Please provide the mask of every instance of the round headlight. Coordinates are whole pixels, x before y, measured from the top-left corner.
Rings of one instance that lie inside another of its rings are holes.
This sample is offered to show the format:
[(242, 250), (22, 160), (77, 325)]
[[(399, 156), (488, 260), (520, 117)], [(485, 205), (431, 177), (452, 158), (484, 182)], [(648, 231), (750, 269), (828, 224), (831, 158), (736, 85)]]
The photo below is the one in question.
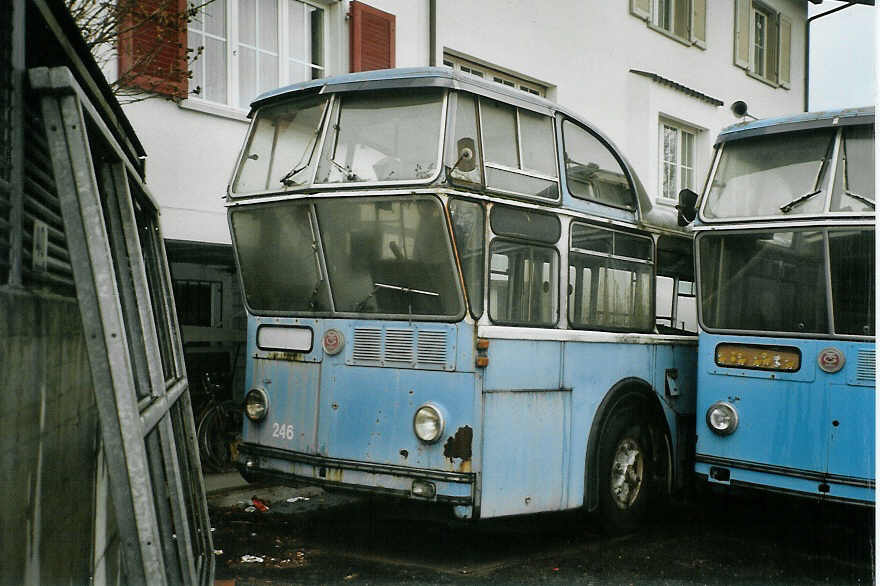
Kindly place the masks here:
[(732, 404), (725, 402), (716, 402), (707, 410), (706, 417), (707, 424), (712, 431), (720, 435), (730, 435), (737, 429), (738, 423), (738, 413)]
[(419, 439), (425, 442), (430, 443), (437, 441), (442, 436), (444, 425), (444, 421), (442, 416), (438, 409), (432, 405), (428, 404), (422, 406), (416, 411), (413, 422), (414, 432)]
[(253, 388), (247, 394), (245, 400), (245, 412), (248, 418), (255, 422), (260, 421), (265, 418), (268, 411), (268, 398), (266, 392), (258, 388)]

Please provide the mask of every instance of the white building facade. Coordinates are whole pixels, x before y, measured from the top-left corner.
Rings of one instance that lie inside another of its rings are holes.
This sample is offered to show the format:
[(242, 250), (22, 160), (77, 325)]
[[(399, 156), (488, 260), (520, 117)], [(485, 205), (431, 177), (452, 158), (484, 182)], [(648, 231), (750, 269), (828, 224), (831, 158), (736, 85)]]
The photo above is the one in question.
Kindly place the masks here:
[[(153, 99), (128, 105), (125, 110), (148, 153), (147, 178), (162, 207), (162, 222), (176, 279), (182, 282), (177, 296), (191, 295), (190, 305), (211, 304), (211, 315), (182, 319), (185, 339), (213, 342), (243, 338), (243, 314), (236, 313), (238, 291), (231, 264), (219, 261), (230, 242), (223, 201), (228, 180), (247, 129), (247, 105), (262, 91), (308, 79), (373, 68), (445, 65), (545, 96), (583, 115), (611, 138), (630, 160), (650, 196), (660, 205), (675, 205), (678, 191), (685, 186), (699, 191), (710, 163), (712, 143), (721, 128), (737, 121), (729, 107), (737, 99), (747, 102), (750, 114), (763, 118), (804, 110), (807, 0), (619, 0), (613, 1), (433, 0), (213, 0), (189, 24), (187, 43), (197, 57), (187, 99), (176, 101)], [(199, 249), (213, 252), (199, 261)]]

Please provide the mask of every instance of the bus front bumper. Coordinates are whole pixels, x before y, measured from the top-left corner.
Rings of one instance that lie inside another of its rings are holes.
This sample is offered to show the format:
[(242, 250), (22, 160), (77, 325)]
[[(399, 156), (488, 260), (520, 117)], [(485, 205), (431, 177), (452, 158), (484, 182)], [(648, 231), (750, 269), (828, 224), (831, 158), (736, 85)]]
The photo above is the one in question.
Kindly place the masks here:
[(710, 484), (766, 491), (823, 500), (866, 506), (875, 506), (875, 479), (862, 479), (826, 474), (819, 472), (796, 469), (718, 457), (704, 454), (696, 454), (695, 473)]
[(286, 483), (316, 485), (324, 488), (384, 495), (450, 504), (456, 507), (456, 515), (469, 517), (470, 510), (466, 511), (459, 508), (471, 509), (474, 503), (473, 490), (475, 477), (474, 473), (451, 472), (326, 457), (245, 443), (239, 445), (238, 467), (244, 477), (257, 479), (276, 479)]

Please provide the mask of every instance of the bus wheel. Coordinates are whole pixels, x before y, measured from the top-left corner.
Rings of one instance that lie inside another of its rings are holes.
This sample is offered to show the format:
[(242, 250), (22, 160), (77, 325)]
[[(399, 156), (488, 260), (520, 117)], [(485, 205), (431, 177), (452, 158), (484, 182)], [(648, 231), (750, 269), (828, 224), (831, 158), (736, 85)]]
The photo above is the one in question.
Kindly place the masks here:
[(644, 519), (651, 496), (653, 475), (652, 462), (651, 436), (645, 418), (630, 409), (613, 414), (602, 433), (599, 448), (600, 515), (603, 528), (608, 534), (621, 534), (635, 530)]

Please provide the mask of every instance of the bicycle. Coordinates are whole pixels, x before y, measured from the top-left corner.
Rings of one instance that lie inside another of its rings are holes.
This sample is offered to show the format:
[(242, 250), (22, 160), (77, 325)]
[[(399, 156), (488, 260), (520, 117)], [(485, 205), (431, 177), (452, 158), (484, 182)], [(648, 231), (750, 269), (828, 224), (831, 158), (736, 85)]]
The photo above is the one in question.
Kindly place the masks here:
[(243, 405), (233, 400), (219, 398), (225, 394), (223, 384), (214, 380), (211, 374), (207, 372), (202, 375), (202, 387), (209, 400), (201, 407), (196, 430), (203, 470), (207, 472), (218, 472), (228, 470), (237, 456), (237, 446), (241, 439), (241, 432), (243, 421)]

